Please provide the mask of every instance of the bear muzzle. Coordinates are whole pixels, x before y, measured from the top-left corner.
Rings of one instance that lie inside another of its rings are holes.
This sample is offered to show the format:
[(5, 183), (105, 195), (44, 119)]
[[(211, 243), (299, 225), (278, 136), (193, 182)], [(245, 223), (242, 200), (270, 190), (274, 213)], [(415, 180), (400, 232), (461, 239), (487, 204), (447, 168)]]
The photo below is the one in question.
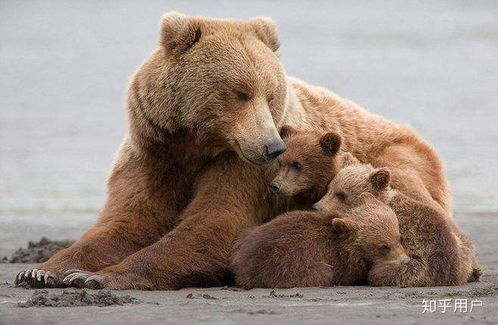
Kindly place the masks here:
[(279, 138), (279, 139), (273, 141), (265, 145), (265, 159), (270, 162), (286, 151), (286, 146), (283, 140)]

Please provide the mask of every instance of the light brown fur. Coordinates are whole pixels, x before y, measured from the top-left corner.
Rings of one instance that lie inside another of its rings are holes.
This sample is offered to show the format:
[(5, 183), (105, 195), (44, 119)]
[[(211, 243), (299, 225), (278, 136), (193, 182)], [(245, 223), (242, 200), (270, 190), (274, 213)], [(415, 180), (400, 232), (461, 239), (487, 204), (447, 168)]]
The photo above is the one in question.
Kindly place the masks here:
[(480, 273), (479, 266), (475, 260), (473, 246), (471, 242), (441, 208), (411, 198), (397, 190), (392, 190), (389, 185), (390, 179), (390, 171), (386, 168), (375, 168), (368, 164), (362, 164), (350, 155), (344, 155), (343, 160), (343, 167), (331, 182), (327, 194), (314, 207), (318, 209), (337, 209), (341, 211), (347, 211), (357, 206), (363, 193), (371, 193), (383, 201), (391, 207), (398, 217), (403, 246), (412, 258), (409, 264), (381, 263), (374, 265), (369, 275), (369, 283), (373, 285), (423, 286), (458, 285), (466, 283), (469, 279), (478, 280)]
[[(379, 166), (388, 166), (394, 175), (411, 175), (407, 179), (393, 175), (393, 186), (411, 197), (423, 199), (450, 212), (449, 193), (441, 165), (435, 152), (414, 131), (367, 112), (357, 105), (321, 88), (314, 87), (286, 76), (276, 53), (278, 41), (274, 23), (269, 18), (258, 18), (248, 21), (185, 16), (175, 13), (166, 14), (161, 23), (160, 41), (156, 49), (137, 71), (130, 82), (127, 102), (130, 132), (121, 145), (108, 182), (108, 198), (96, 223), (71, 247), (61, 251), (33, 271), (18, 273), (16, 284), (27, 282), (34, 286), (61, 286), (66, 270), (69, 275), (65, 280), (66, 285), (120, 289), (168, 289), (188, 286), (225, 284), (231, 247), (238, 231), (279, 214), (284, 208), (281, 201), (269, 191), (268, 185), (275, 176), (275, 166), (270, 164), (283, 149), (277, 129), (285, 123), (306, 131), (335, 132), (342, 137), (345, 150), (351, 151), (363, 161)], [(269, 144), (278, 149), (268, 155)]]

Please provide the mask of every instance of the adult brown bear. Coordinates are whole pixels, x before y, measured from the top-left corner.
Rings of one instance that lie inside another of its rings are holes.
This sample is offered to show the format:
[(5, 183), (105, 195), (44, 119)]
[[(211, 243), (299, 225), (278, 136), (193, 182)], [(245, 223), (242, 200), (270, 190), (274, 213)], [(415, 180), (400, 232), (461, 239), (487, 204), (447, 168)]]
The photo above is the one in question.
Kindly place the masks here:
[(434, 151), (409, 128), (389, 122), (330, 92), (287, 77), (276, 54), (279, 44), (274, 24), (269, 18), (256, 18), (248, 21), (184, 16), (177, 13), (169, 13), (162, 18), (159, 46), (138, 70), (130, 83), (128, 99), (129, 133), (121, 145), (108, 182), (108, 199), (96, 223), (71, 247), (61, 251), (36, 269), (19, 272), (15, 283), (26, 282), (34, 286), (62, 286), (66, 284), (79, 287), (125, 289), (169, 289), (191, 286), (219, 285), (225, 282), (232, 243), (239, 229), (266, 221), (285, 209), (283, 204), (269, 191), (269, 185), (275, 174), (274, 159), (286, 149), (277, 130), (283, 124), (319, 132), (334, 131), (343, 137), (343, 149), (351, 152), (362, 161), (377, 166), (388, 166), (392, 173), (392, 186), (410, 196), (435, 204), (450, 212), (449, 192), (439, 159)]

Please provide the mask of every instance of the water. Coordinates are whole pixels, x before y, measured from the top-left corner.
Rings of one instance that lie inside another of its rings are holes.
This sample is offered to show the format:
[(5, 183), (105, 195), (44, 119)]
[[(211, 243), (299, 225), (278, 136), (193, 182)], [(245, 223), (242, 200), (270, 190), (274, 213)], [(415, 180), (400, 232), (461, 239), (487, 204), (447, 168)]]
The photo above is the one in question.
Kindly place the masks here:
[(27, 240), (49, 235), (60, 238), (74, 237), (93, 222), (105, 199), (105, 180), (115, 152), (126, 130), (124, 96), (128, 78), (156, 44), (158, 37), (158, 22), (163, 12), (174, 10), (195, 15), (247, 17), (264, 14), (276, 19), (281, 40), (281, 57), (288, 73), (313, 84), (324, 86), (392, 120), (413, 125), (438, 151), (444, 160), (454, 195), (456, 216), (470, 217), (476, 214), (498, 215), (497, 174), (495, 159), (498, 155), (498, 95), (498, 1), (390, 1), (381, 7), (378, 2), (364, 1), (290, 2), (274, 3), (262, 1), (231, 2), (125, 1), (120, 3), (95, 1), (66, 2), (62, 1), (4, 1), (0, 3), (0, 182), (1, 254)]

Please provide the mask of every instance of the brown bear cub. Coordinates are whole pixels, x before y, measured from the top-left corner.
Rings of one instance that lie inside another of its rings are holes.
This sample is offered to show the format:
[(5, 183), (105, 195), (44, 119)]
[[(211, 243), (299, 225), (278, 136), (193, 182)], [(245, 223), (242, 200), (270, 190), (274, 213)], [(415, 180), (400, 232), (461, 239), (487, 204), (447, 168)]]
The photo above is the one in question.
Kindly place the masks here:
[(248, 289), (258, 287), (279, 288), (321, 286), (348, 285), (365, 282), (369, 270), (372, 264), (385, 263), (400, 264), (408, 260), (400, 241), (398, 221), (392, 210), (369, 193), (365, 193), (360, 199), (358, 207), (343, 215), (331, 212), (294, 211), (284, 214), (261, 226), (246, 229), (241, 235), (235, 246), (232, 261), (232, 268), (235, 274), (237, 285)]
[(312, 204), (318, 201), (327, 191), (327, 187), (330, 181), (336, 174), (340, 168), (337, 158), (340, 156), (339, 152), (341, 145), (341, 137), (336, 133), (332, 132), (324, 133), (301, 131), (286, 125), (281, 128), (280, 135), (285, 142), (287, 149), (283, 154), (278, 157), (278, 162), (279, 166), (277, 174), (270, 186), (273, 192), (284, 197), (291, 199), (292, 209), (310, 209)]
[(475, 260), (473, 247), (471, 242), (457, 227), (441, 208), (430, 206), (412, 199), (389, 186), (390, 180), (390, 171), (386, 168), (375, 168), (368, 164), (362, 164), (349, 153), (342, 156), (343, 167), (331, 182), (327, 194), (313, 207), (318, 210), (328, 210), (333, 209), (344, 212), (355, 209), (361, 203), (364, 193), (370, 193), (391, 207), (396, 214), (399, 222), (402, 244), (411, 258), (409, 262), (404, 264), (387, 262), (374, 264), (368, 276), (369, 284), (379, 286), (435, 286), (460, 285), (470, 281), (477, 281), (481, 274), (478, 264)]

